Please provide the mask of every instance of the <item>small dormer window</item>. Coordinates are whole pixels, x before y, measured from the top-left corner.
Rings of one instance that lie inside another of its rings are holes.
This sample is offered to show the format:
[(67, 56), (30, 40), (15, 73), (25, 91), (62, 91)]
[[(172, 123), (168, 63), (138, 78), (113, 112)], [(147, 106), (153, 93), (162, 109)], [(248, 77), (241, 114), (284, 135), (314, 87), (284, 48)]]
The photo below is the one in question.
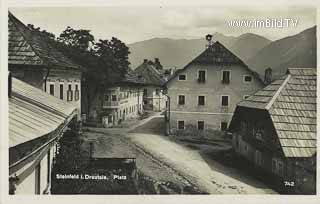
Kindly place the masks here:
[(186, 79), (186, 75), (184, 74), (179, 74), (178, 79), (180, 81), (185, 81)]

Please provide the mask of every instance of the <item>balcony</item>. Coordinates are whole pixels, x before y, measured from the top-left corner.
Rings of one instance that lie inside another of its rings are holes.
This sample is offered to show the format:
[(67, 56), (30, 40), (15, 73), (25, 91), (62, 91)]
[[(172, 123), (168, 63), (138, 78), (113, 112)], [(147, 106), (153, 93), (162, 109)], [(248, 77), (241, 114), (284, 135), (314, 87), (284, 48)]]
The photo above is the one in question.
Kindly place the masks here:
[(198, 83), (205, 83), (207, 81), (203, 78), (199, 78), (197, 79)]
[(228, 106), (221, 106), (221, 112), (224, 113), (228, 113), (228, 108), (229, 110)]
[(228, 79), (224, 79), (220, 82), (222, 82), (222, 84), (229, 84), (230, 82), (230, 80)]
[(122, 99), (119, 101), (104, 101), (103, 106), (103, 108), (118, 108), (122, 105), (128, 103), (128, 99)]

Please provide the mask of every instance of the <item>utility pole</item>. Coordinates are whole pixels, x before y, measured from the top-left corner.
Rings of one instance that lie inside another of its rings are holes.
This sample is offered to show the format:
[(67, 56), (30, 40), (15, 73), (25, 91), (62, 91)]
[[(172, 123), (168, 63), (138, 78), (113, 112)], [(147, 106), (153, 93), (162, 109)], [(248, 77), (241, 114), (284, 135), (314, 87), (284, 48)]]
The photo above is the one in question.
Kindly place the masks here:
[(168, 137), (170, 134), (170, 96), (168, 96), (168, 95), (164, 93), (164, 95), (167, 97), (168, 101), (167, 99), (166, 110), (165, 118), (166, 126), (166, 131), (165, 133)]

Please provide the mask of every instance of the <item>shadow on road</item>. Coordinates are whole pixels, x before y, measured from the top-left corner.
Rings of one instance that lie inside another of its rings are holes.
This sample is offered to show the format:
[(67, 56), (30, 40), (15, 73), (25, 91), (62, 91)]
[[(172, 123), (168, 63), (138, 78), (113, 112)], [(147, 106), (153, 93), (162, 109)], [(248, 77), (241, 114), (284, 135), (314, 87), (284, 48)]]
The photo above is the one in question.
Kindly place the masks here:
[(130, 131), (130, 133), (135, 133), (152, 134), (161, 135), (165, 135), (165, 125), (164, 118), (162, 117), (155, 117), (146, 123)]

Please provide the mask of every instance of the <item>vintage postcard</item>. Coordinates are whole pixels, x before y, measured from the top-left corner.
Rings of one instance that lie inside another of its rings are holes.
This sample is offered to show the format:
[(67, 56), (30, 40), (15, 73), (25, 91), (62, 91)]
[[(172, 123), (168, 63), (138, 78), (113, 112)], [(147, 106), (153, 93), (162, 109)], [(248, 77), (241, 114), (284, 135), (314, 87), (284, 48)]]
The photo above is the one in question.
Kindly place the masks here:
[(8, 31), (8, 72), (7, 76), (8, 126), (8, 197), (29, 195), (129, 195), (317, 195), (317, 10), (316, 6), (263, 7), (225, 6), (131, 5), (127, 6), (47, 7), (7, 7)]

